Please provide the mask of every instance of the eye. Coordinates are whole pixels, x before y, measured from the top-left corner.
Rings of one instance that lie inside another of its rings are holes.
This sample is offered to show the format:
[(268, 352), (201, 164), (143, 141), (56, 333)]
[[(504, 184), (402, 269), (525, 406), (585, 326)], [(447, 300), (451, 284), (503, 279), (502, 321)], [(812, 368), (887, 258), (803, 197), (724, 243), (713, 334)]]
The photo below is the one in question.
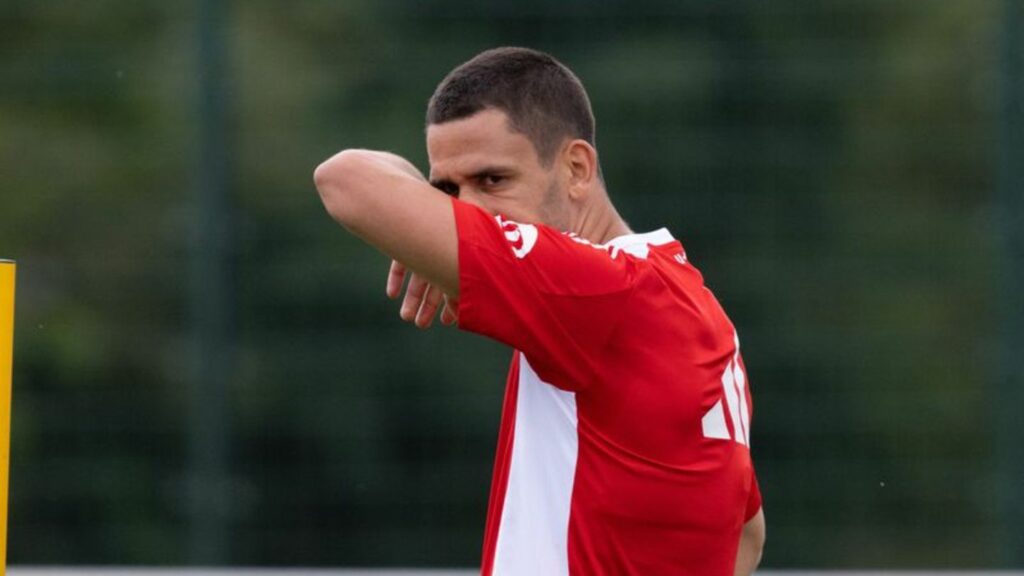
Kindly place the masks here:
[(505, 176), (494, 174), (485, 174), (480, 179), (481, 183), (486, 187), (491, 187), (496, 186), (500, 184), (506, 180)]

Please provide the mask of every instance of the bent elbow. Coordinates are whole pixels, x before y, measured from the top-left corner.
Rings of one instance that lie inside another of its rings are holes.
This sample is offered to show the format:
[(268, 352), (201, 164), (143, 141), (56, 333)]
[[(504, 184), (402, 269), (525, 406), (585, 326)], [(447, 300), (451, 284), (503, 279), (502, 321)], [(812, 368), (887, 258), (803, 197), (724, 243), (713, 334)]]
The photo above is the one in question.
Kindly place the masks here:
[(314, 171), (314, 183), (325, 209), (331, 217), (340, 223), (344, 224), (352, 218), (353, 214), (355, 188), (354, 184), (358, 181), (362, 159), (358, 150), (345, 150), (322, 162)]

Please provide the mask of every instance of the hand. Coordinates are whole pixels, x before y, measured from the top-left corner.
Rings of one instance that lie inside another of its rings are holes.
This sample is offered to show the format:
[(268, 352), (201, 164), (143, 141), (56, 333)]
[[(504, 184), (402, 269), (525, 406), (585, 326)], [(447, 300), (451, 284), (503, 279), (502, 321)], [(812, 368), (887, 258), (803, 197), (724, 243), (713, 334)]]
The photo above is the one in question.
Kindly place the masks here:
[(405, 295), (400, 310), (400, 317), (407, 322), (412, 322), (421, 329), (425, 329), (431, 326), (439, 308), (441, 309), (440, 322), (445, 325), (453, 325), (457, 320), (457, 302), (448, 298), (445, 294), (414, 273), (409, 273), (404, 265), (393, 259), (387, 280), (386, 291), (389, 298), (397, 299), (401, 292), (401, 288), (406, 276), (410, 276)]

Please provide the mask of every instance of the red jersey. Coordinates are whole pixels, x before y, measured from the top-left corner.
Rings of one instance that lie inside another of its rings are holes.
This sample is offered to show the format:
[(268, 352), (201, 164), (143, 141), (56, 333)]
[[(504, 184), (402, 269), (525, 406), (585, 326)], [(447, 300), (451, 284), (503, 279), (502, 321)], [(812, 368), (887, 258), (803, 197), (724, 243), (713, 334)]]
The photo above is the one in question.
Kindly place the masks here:
[(458, 235), (460, 328), (491, 337), (516, 348), (508, 379), (484, 540), (482, 571), (483, 576), (626, 575), (732, 576), (741, 528), (762, 505), (749, 452), (752, 405), (735, 329), (678, 242), (666, 230), (620, 237), (601, 247), (544, 226), (510, 222), (453, 199)]

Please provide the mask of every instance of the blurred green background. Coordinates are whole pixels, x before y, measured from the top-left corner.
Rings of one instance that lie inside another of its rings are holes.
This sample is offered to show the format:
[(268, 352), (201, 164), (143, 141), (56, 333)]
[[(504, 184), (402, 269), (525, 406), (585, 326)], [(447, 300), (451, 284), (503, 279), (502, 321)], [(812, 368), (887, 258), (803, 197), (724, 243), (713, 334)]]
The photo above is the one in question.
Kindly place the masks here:
[(478, 561), (508, 350), (448, 328), (422, 333), (402, 323), (382, 291), (388, 262), (331, 223), (310, 182), (316, 163), (343, 147), (386, 148), (410, 157), (424, 170), (423, 118), (426, 101), (444, 73), (484, 48), (512, 44), (548, 50), (575, 70), (589, 90), (598, 120), (598, 145), (612, 197), (635, 230), (670, 227), (738, 325), (755, 396), (754, 448), (769, 524), (768, 567), (1024, 567), (1024, 431), (1016, 412), (1024, 407), (1022, 195), (1021, 13), (1018, 0), (669, 1), (321, 0), (281, 1), (3, 0), (0, 14), (0, 256), (19, 259), (9, 538), (10, 563), (474, 566)]

